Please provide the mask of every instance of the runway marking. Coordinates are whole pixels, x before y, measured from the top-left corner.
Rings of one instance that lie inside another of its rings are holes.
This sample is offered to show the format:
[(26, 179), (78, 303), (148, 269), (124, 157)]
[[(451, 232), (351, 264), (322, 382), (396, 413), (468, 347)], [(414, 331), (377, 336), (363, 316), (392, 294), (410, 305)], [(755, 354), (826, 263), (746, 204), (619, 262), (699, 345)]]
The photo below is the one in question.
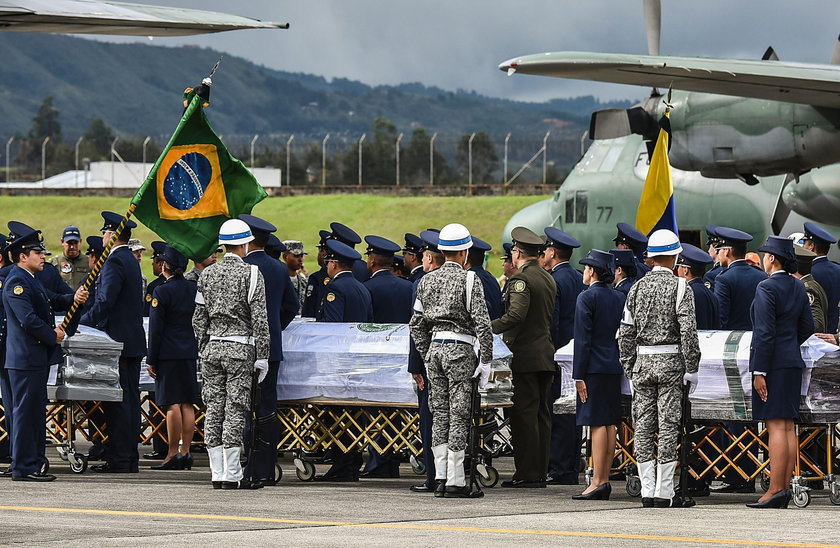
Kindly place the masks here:
[[(510, 529), (398, 523), (375, 523), (305, 520), (248, 516), (240, 516), (205, 514), (105, 510), (93, 509), (16, 506), (0, 506), (0, 510), (28, 512), (78, 514), (113, 516), (190, 519), (195, 520), (215, 520), (226, 521), (325, 526), (407, 530), (490, 533), (494, 534), (599, 538), (622, 540), (643, 540), (750, 546), (765, 546), (807, 548), (840, 548), (840, 545), (832, 544), (780, 542), (768, 541), (661, 536), (655, 535), (605, 533), (578, 531)], [(476, 519), (467, 517), (458, 519)]]

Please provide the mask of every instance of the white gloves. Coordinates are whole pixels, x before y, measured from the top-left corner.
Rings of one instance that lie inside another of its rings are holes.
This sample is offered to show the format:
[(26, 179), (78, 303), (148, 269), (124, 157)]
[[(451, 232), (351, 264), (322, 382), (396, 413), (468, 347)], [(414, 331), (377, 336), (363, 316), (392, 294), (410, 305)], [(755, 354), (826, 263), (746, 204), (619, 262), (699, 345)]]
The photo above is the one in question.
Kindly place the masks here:
[(258, 375), (258, 383), (261, 383), (266, 377), (268, 373), (269, 367), (267, 360), (257, 360), (254, 364), (254, 370)]
[(491, 372), (491, 368), (490, 364), (479, 364), (476, 368), (472, 378), (479, 377), (479, 388), (483, 389), (487, 386)]
[(683, 379), (684, 385), (689, 385), (689, 394), (693, 394), (696, 389), (698, 383), (699, 377), (698, 373), (696, 372), (694, 373), (685, 373)]

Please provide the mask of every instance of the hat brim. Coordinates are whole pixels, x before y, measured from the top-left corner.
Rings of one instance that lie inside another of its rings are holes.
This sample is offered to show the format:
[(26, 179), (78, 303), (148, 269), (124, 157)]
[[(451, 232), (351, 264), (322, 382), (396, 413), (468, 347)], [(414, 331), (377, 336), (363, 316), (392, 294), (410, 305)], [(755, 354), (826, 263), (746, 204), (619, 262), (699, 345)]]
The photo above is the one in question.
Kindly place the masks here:
[(74, 241), (78, 242), (82, 241), (80, 236), (72, 235), (67, 235), (69, 236), (65, 236), (62, 238), (64, 242), (70, 242)]
[(648, 247), (647, 254), (648, 257), (665, 256), (675, 256), (680, 254), (683, 252), (683, 248), (681, 245), (676, 248), (672, 250), (656, 251), (652, 251)]
[(454, 252), (468, 250), (473, 246), (473, 242), (467, 242), (467, 243), (455, 245), (448, 245), (440, 244), (436, 247), (441, 251), (447, 251)]

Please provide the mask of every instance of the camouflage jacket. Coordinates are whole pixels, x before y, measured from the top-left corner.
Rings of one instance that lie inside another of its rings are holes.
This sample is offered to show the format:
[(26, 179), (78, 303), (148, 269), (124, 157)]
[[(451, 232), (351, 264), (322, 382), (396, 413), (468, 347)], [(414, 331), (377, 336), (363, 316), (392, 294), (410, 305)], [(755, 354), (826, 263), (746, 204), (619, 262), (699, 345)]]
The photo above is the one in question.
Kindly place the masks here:
[(816, 333), (823, 333), (827, 332), (828, 326), (828, 298), (824, 289), (813, 277), (811, 273), (802, 277), (801, 280), (805, 287), (808, 298), (813, 319)]
[(467, 271), (460, 265), (447, 261), (443, 266), (432, 272), (425, 274), (418, 283), (416, 300), (414, 304), (414, 313), (409, 323), (411, 335), (421, 355), (426, 356), (435, 333), (446, 331), (477, 337), (480, 347), (480, 359), (482, 363), (490, 363), (492, 358), (493, 338), (481, 280), (476, 276), (472, 289), (470, 309), (467, 309), (466, 298)]
[[(698, 372), (700, 357), (693, 293), (686, 283), (686, 289), (678, 310), (676, 304), (678, 279), (670, 270), (656, 266), (652, 271), (636, 282), (628, 294), (619, 330), (619, 342), (620, 360), (628, 378), (632, 379), (633, 374), (646, 364), (667, 371), (684, 367), (686, 372)], [(648, 355), (644, 361), (637, 360), (638, 346), (655, 346), (659, 345), (676, 345), (680, 348), (678, 354), (660, 354)]]
[(202, 271), (198, 269), (195, 265), (192, 269), (184, 274), (184, 278), (189, 281), (197, 283)]
[(290, 275), (290, 278), (292, 285), (298, 296), (300, 304), (299, 309), (299, 313), (302, 309), (306, 296), (308, 280), (308, 276), (302, 272), (299, 272), (295, 275)]
[(257, 280), (256, 289), (250, 303), (247, 299), (252, 269), (238, 255), (226, 254), (222, 260), (204, 269), (199, 277), (195, 311), (192, 319), (200, 354), (203, 352), (211, 336), (240, 336), (253, 337), (255, 341), (256, 359), (269, 359), (269, 331), (266, 306), (265, 285), (262, 275), (256, 270)]

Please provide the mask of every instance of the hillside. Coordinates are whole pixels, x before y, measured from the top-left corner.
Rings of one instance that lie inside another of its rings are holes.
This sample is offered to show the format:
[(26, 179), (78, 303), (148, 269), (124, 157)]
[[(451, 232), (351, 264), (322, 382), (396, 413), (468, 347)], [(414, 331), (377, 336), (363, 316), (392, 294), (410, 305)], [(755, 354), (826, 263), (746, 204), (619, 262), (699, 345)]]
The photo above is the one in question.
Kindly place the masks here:
[[(346, 79), (326, 80), (318, 76), (288, 73), (259, 66), (241, 58), (225, 56), (220, 70), (214, 78), (213, 123), (219, 133), (226, 135), (264, 133), (295, 133), (299, 135), (322, 135), (327, 132), (357, 134), (370, 129), (371, 121), (378, 116), (390, 118), (401, 131), (419, 125), (433, 131), (458, 133), (483, 130), (495, 135), (511, 131), (538, 132), (565, 127), (577, 134), (585, 128), (592, 109), (627, 105), (615, 103), (603, 104), (591, 97), (536, 103), (525, 103), (485, 97), (466, 91), (452, 92), (416, 84), (372, 87)], [(0, 68), (0, 135), (26, 135), (34, 114), (45, 97), (54, 96), (65, 141), (84, 133), (94, 118), (100, 117), (123, 135), (159, 135), (169, 132), (181, 109), (180, 96), (185, 86), (198, 84), (221, 55), (218, 51), (193, 47), (161, 47), (141, 43), (113, 44), (59, 35), (9, 33), (0, 35), (0, 50), (4, 55)]]

